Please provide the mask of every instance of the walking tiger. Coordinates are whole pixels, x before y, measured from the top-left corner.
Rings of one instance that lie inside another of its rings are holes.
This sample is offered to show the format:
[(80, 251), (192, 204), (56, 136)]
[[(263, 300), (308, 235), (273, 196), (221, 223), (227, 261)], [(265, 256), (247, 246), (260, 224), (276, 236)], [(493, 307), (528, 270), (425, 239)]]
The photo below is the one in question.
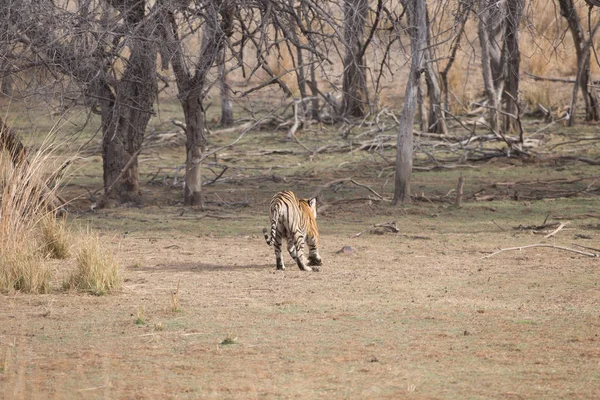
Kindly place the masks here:
[[(274, 246), (277, 269), (285, 269), (281, 249), (283, 240), (287, 238), (287, 246), (289, 253), (296, 262), (299, 268), (306, 271), (319, 270), (308, 266), (319, 266), (323, 263), (318, 251), (318, 243), (319, 237), (316, 219), (316, 199), (298, 199), (292, 191), (282, 191), (273, 196), (270, 203), (270, 217), (271, 223), (270, 238), (267, 228), (262, 229), (267, 244)], [(308, 245), (309, 253), (307, 265), (304, 253), (305, 244)]]

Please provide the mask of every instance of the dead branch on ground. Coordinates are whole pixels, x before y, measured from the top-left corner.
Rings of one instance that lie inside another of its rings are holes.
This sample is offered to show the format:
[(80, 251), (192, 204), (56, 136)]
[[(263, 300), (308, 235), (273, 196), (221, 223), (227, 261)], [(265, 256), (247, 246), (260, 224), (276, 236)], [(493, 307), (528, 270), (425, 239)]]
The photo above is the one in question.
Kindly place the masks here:
[(545, 239), (549, 238), (553, 236), (565, 227), (565, 225), (569, 222), (565, 223), (560, 222), (558, 227), (554, 230), (548, 234), (544, 236), (544, 240)]
[(531, 245), (522, 246), (518, 247), (504, 248), (483, 257), (481, 259), (486, 259), (494, 256), (505, 251), (520, 251), (524, 249), (537, 247), (541, 247), (557, 249), (575, 253), (583, 255), (590, 257), (600, 257), (600, 254), (594, 253), (585, 252), (570, 248), (561, 246), (557, 246), (548, 244), (533, 244)]
[(358, 233), (351, 236), (349, 237), (358, 237), (362, 235), (364, 233), (368, 231), (373, 233), (373, 228), (383, 228), (383, 232), (388, 231), (394, 233), (398, 233), (400, 232), (398, 228), (397, 229), (396, 221), (390, 221), (392, 222), (387, 222), (376, 224), (375, 224), (364, 230)]

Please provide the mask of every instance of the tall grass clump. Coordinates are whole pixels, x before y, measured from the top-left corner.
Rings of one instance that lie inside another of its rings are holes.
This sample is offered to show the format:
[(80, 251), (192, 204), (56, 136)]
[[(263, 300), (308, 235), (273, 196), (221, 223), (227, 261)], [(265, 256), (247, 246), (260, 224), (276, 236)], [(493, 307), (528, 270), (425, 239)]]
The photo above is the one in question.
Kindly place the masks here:
[(100, 242), (99, 236), (88, 233), (82, 236), (82, 240), (77, 249), (76, 258), (77, 265), (74, 271), (64, 283), (65, 289), (75, 289), (88, 292), (97, 295), (103, 295), (117, 289), (119, 289), (122, 283), (119, 266), (111, 253), (104, 249)]
[(63, 218), (59, 219), (55, 218), (52, 214), (48, 214), (40, 221), (42, 249), (43, 254), (54, 259), (65, 259), (69, 257), (70, 253), (70, 234), (66, 225), (66, 219)]
[[(19, 156), (11, 155), (0, 146), (0, 291), (9, 292), (15, 290), (32, 293), (46, 293), (49, 289), (51, 273), (40, 250), (40, 222), (45, 218), (54, 218), (54, 212), (48, 206), (48, 199), (56, 195), (58, 182), (48, 182), (48, 176), (52, 176), (51, 171), (56, 160), (52, 156), (52, 141), (44, 141), (40, 148), (24, 158), (22, 151)], [(0, 135), (12, 134), (2, 121), (0, 125)]]

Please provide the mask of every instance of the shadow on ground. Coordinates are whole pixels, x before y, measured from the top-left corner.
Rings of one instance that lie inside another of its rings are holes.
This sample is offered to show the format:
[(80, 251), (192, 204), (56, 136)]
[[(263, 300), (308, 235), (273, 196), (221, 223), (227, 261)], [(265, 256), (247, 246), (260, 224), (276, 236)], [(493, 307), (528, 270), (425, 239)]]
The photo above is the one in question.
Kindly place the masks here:
[(176, 262), (167, 264), (163, 263), (152, 266), (129, 267), (128, 269), (134, 271), (145, 271), (149, 272), (170, 271), (175, 272), (179, 271), (184, 272), (205, 272), (241, 270), (260, 270), (275, 269), (274, 265), (268, 264), (264, 264), (260, 265), (256, 264), (242, 265), (224, 265), (190, 262)]

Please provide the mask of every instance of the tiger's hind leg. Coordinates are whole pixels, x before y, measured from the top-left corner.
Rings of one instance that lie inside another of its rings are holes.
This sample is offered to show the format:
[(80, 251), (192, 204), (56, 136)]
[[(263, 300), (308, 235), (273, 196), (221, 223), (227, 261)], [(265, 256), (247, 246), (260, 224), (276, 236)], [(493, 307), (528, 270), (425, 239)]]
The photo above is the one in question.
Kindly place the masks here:
[(303, 234), (297, 232), (294, 236), (294, 244), (296, 255), (295, 260), (299, 268), (304, 271), (312, 271), (311, 267), (307, 266), (304, 254), (305, 239)]
[(288, 250), (288, 251), (291, 257), (296, 261), (297, 257), (297, 253), (296, 248), (294, 243), (293, 238), (289, 237), (287, 238)]
[(279, 270), (283, 270), (286, 268), (285, 267), (282, 256), (282, 238), (280, 235), (276, 235), (276, 236), (273, 243), (276, 260), (276, 268)]

